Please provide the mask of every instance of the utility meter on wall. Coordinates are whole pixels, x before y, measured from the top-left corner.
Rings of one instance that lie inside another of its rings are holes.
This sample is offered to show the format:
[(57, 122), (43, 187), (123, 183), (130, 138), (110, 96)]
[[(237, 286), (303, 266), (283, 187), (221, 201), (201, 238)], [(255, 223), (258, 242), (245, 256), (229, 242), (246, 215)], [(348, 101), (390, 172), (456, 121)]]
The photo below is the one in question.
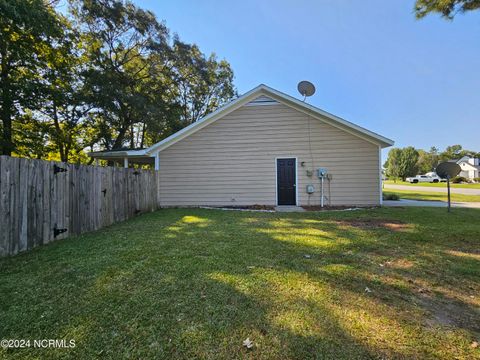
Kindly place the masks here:
[(311, 184), (310, 184), (306, 186), (306, 192), (309, 194), (311, 194), (315, 192), (315, 189), (313, 185)]
[(318, 168), (317, 171), (317, 177), (320, 178), (325, 178), (327, 175), (327, 169), (325, 168)]

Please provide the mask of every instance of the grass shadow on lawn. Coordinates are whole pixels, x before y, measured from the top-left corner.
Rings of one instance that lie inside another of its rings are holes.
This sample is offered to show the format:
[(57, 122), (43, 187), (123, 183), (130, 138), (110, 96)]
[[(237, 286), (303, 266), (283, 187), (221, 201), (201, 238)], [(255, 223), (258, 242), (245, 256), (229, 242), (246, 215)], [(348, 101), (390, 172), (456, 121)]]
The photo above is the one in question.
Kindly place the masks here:
[[(457, 289), (461, 281), (457, 276), (461, 275), (465, 280), (475, 283), (480, 273), (478, 256), (468, 252), (476, 250), (476, 242), (467, 246), (467, 252), (456, 252), (455, 256), (448, 255), (449, 251), (445, 250), (452, 247), (451, 243), (440, 245), (436, 248), (430, 246), (431, 242), (420, 237), (421, 232), (413, 229), (407, 234), (401, 234), (396, 241), (392, 241), (392, 234), (386, 235), (388, 231), (370, 231), (371, 237), (365, 237), (365, 231), (346, 231), (325, 222), (319, 222), (322, 229), (334, 227), (331, 231), (338, 235), (334, 246), (315, 247), (322, 250), (315, 255), (318, 261), (307, 262), (311, 265), (301, 270), (311, 277), (329, 283), (337, 289), (342, 288), (346, 291), (356, 291), (359, 295), (367, 289), (375, 291), (367, 292), (370, 296), (390, 305), (409, 307), (412, 302), (417, 306), (421, 306), (435, 318), (439, 318), (439, 325), (450, 325), (477, 333), (480, 332), (479, 313), (470, 297), (464, 296)], [(292, 224), (288, 224), (289, 232), (287, 237), (298, 243), (298, 238), (291, 229), (296, 227)], [(303, 253), (312, 253), (310, 249), (304, 247), (296, 254), (297, 258)], [(286, 250), (293, 254), (299, 250), (297, 246)], [(284, 232), (277, 232), (283, 241)], [(349, 238), (348, 242), (338, 240)], [(470, 285), (469, 290), (475, 290)], [(385, 230), (391, 230), (387, 226)], [(355, 219), (354, 224), (359, 222)]]
[[(171, 209), (149, 214), (101, 231), (50, 245), (32, 252), (0, 261), (0, 338), (72, 338), (77, 340), (76, 349), (42, 349), (42, 354), (50, 358), (132, 357), (183, 358), (368, 358), (479, 357), (478, 352), (469, 345), (478, 335), (478, 297), (469, 297), (479, 292), (478, 227), (474, 221), (480, 214), (477, 210), (457, 210), (449, 216), (436, 209), (382, 209), (371, 211), (324, 213), (273, 214), (191, 209)], [(393, 219), (409, 225), (399, 231), (383, 227), (365, 228), (349, 225), (349, 221), (367, 219)], [(4, 352), (15, 359), (38, 355), (39, 350), (23, 349)], [(254, 350), (247, 351), (241, 344), (248, 336), (255, 342)], [(456, 221), (462, 225), (455, 232), (450, 228)]]

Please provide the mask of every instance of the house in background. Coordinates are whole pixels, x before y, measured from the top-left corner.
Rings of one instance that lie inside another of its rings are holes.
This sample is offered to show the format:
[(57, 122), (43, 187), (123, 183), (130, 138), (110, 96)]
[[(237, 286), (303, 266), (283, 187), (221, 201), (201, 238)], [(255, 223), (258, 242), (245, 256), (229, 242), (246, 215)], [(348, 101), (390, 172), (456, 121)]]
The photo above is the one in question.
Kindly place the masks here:
[(472, 180), (480, 177), (480, 162), (478, 158), (473, 158), (466, 156), (465, 156), (455, 162), (461, 167), (461, 171), (458, 175)]
[(160, 173), (160, 206), (227, 206), (266, 205), (293, 205), (304, 206), (321, 204), (322, 183), (324, 204), (337, 205), (380, 205), (382, 200), (381, 171), (381, 149), (393, 145), (394, 141), (317, 108), (265, 85), (260, 85), (200, 120), (146, 149), (89, 153), (93, 158), (120, 162), (127, 166), (131, 163), (151, 163)]

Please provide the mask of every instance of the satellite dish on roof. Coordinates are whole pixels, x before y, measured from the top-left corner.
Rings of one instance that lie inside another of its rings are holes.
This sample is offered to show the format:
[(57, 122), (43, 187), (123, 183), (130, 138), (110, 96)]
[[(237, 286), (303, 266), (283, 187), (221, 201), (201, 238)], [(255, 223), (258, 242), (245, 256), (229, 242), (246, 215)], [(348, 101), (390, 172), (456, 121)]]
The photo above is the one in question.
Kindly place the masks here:
[(450, 178), (450, 179), (456, 176), (460, 173), (461, 169), (461, 168), (457, 163), (451, 162), (443, 162), (437, 166), (436, 171), (437, 175), (441, 178)]
[(299, 92), (303, 97), (304, 95), (304, 102), (306, 98), (307, 97), (312, 96), (315, 92), (315, 87), (311, 82), (307, 81), (302, 81), (298, 84), (297, 88)]

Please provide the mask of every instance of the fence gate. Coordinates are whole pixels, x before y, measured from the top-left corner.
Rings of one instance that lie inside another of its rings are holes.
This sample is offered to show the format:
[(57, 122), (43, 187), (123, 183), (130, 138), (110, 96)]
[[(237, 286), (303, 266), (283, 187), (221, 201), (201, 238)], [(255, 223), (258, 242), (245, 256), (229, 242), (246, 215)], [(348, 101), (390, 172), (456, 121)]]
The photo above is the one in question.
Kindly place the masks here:
[(88, 166), (0, 156), (0, 256), (12, 255), (52, 241), (94, 230), (128, 219), (142, 212), (153, 211), (159, 208), (158, 189), (159, 180), (158, 171), (109, 167)]

